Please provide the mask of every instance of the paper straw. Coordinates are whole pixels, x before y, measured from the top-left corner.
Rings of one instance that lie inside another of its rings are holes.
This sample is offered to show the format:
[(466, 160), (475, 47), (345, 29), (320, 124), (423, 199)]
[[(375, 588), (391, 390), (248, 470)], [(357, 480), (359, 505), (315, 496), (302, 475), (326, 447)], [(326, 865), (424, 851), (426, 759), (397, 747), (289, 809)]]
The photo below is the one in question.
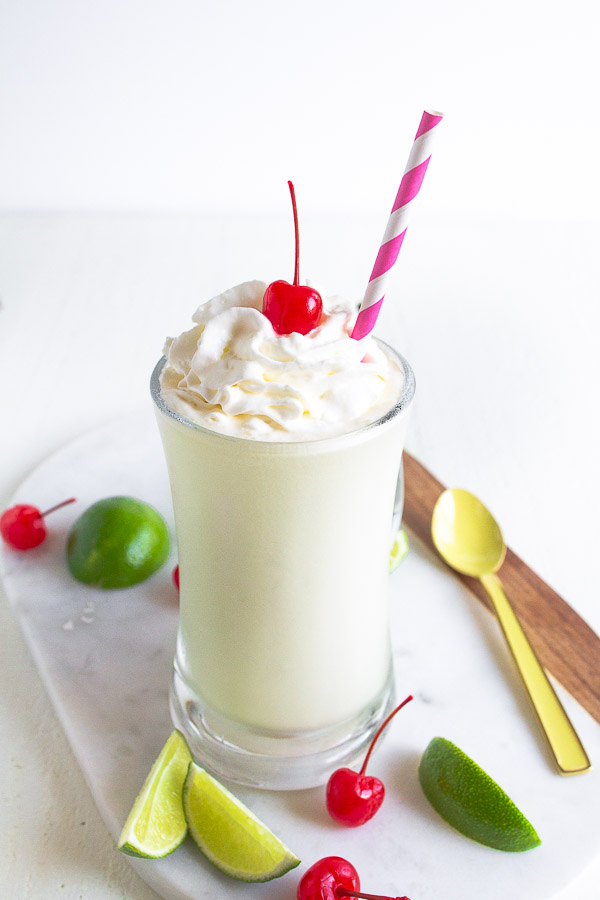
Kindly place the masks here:
[(412, 202), (419, 192), (431, 157), (431, 146), (436, 127), (443, 118), (443, 114), (431, 111), (424, 111), (396, 197), (379, 250), (351, 336), (353, 338), (359, 340), (371, 332), (377, 319), (385, 294), (391, 271), (396, 261), (406, 233), (408, 218)]

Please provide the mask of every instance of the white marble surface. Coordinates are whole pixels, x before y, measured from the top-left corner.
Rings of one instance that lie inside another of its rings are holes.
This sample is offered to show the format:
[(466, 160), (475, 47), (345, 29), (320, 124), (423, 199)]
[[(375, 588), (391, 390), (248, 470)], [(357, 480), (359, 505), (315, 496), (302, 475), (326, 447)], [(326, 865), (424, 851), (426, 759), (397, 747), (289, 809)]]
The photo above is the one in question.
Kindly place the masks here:
[[(543, 900), (553, 888), (569, 883), (600, 851), (600, 841), (595, 827), (600, 799), (600, 772), (568, 780), (556, 776), (494, 621), (432, 557), (414, 547), (410, 560), (392, 577), (393, 643), (399, 696), (413, 691), (417, 700), (399, 718), (370, 771), (380, 773), (389, 791), (384, 810), (367, 826), (354, 832), (329, 822), (322, 789), (281, 794), (232, 788), (296, 851), (305, 866), (327, 852), (352, 859), (365, 883), (390, 894), (405, 893), (421, 900), (479, 900), (504, 900), (507, 884), (517, 883), (530, 900)], [(104, 592), (81, 586), (69, 576), (64, 557), (65, 530), (89, 504), (102, 497), (123, 494), (145, 498), (171, 519), (167, 476), (153, 416), (149, 410), (86, 434), (44, 463), (20, 486), (16, 501), (35, 495), (43, 505), (51, 502), (51, 492), (75, 492), (79, 504), (65, 511), (50, 540), (30, 555), (4, 551), (5, 586), (51, 700), (110, 833), (117, 838), (129, 808), (155, 756), (170, 731), (167, 694), (177, 621), (175, 592), (169, 578), (172, 564), (146, 583), (123, 592)], [(448, 828), (429, 807), (418, 786), (416, 769), (422, 750), (436, 733), (451, 738), (498, 780), (532, 820), (544, 845), (529, 854), (502, 854), (468, 841)], [(189, 842), (167, 860), (133, 863), (140, 875), (167, 900), (204, 900), (214, 896), (287, 898), (298, 879), (298, 871), (271, 885), (241, 886), (217, 872)], [(600, 735), (596, 726), (566, 699), (592, 759), (600, 757)]]
[[(498, 516), (512, 547), (600, 631), (600, 613), (590, 574), (597, 541), (599, 433), (592, 402), (600, 380), (597, 226), (571, 224), (427, 221), (414, 218), (399, 272), (383, 311), (379, 333), (406, 353), (417, 373), (419, 390), (409, 447), (444, 481), (477, 491)], [(598, 846), (598, 826), (579, 807), (595, 808), (596, 773), (563, 781), (553, 774), (491, 619), (438, 564), (414, 550), (395, 577), (395, 607), (402, 646), (419, 652), (397, 658), (400, 674), (420, 696), (381, 751), (379, 772), (392, 786), (373, 847), (365, 832), (342, 832), (320, 819), (312, 792), (296, 795), (280, 816), (287, 839), (309, 863), (313, 828), (324, 836), (317, 852), (349, 852), (371, 890), (390, 889), (423, 900), (436, 884), (439, 896), (463, 895), (477, 872), (489, 871), (483, 898), (500, 883), (514, 898), (597, 900), (598, 863), (572, 880)], [(0, 218), (0, 375), (4, 426), (0, 446), (0, 500), (4, 508), (25, 476), (63, 444), (119, 414), (147, 405), (147, 377), (166, 334), (184, 329), (198, 301), (245, 277), (282, 278), (281, 260), (290, 260), (288, 221), (229, 217), (7, 215)], [(0, 674), (0, 795), (4, 804), (0, 832), (7, 862), (0, 872), (0, 896), (28, 900), (157, 900), (117, 851), (69, 746), (11, 609), (2, 594)], [(522, 857), (504, 857), (474, 845), (439, 824), (405, 774), (434, 731), (454, 739), (494, 774), (541, 830), (546, 846)], [(303, 222), (306, 271), (348, 293), (364, 282), (381, 229), (380, 221), (321, 217)], [(136, 736), (134, 752), (113, 768), (123, 780), (116, 800), (124, 811), (164, 737), (158, 725), (148, 743)], [(77, 627), (57, 640), (99, 633), (107, 604), (95, 604), (93, 623), (78, 622), (89, 600), (63, 595)], [(569, 710), (596, 763), (599, 727), (567, 697)], [(146, 604), (169, 620), (173, 609), (164, 602), (167, 572), (146, 585)], [(434, 840), (442, 845), (431, 876), (422, 867), (410, 883), (403, 876), (419, 868), (421, 855)], [(37, 552), (43, 558), (60, 539), (74, 511), (57, 513), (55, 538)], [(29, 502), (55, 501), (61, 485), (44, 481)], [(276, 884), (282, 898), (294, 896), (295, 882), (293, 874)], [(93, 716), (84, 721), (83, 738), (91, 745), (97, 725)], [(401, 880), (382, 883), (390, 858)], [(452, 646), (447, 637), (457, 629), (468, 651)], [(64, 483), (67, 496), (76, 493), (72, 469)], [(407, 818), (421, 842), (404, 839)], [(439, 677), (435, 665), (448, 653), (452, 659)], [(149, 667), (158, 680), (166, 654)], [(553, 847), (548, 872), (541, 871), (548, 846)], [(100, 765), (103, 780), (111, 762)]]

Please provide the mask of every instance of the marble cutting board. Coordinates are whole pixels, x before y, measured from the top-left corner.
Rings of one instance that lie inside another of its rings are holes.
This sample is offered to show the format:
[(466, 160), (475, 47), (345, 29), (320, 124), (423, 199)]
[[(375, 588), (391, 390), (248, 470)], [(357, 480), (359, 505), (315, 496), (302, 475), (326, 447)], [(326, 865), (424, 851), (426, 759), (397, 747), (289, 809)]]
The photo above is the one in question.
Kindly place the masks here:
[[(324, 808), (323, 788), (278, 794), (230, 786), (302, 859), (301, 866), (283, 878), (265, 885), (245, 885), (224, 877), (205, 860), (189, 840), (165, 861), (130, 861), (141, 877), (167, 900), (198, 900), (236, 897), (293, 900), (298, 879), (308, 865), (325, 855), (341, 855), (354, 862), (366, 891), (410, 896), (413, 900), (520, 900), (548, 900), (573, 880), (600, 852), (597, 811), (600, 806), (600, 778), (597, 771), (566, 779), (556, 775), (494, 620), (425, 548), (412, 539), (410, 555), (391, 578), (393, 644), (399, 698), (411, 691), (416, 699), (399, 716), (369, 767), (386, 783), (386, 800), (377, 817), (361, 829), (346, 829), (331, 822)], [(109, 831), (116, 838), (133, 800), (171, 728), (167, 698), (177, 624), (177, 603), (170, 575), (176, 558), (148, 582), (126, 591), (104, 592), (88, 588), (71, 579), (64, 560), (64, 541), (71, 523), (95, 500), (118, 493), (136, 496), (155, 505), (173, 526), (170, 496), (160, 442), (151, 410), (116, 421), (83, 435), (43, 463), (20, 487), (13, 502), (31, 502), (43, 508), (73, 494), (79, 501), (55, 514), (47, 542), (27, 554), (3, 549), (5, 587), (49, 695)], [(542, 847), (525, 854), (504, 854), (473, 843), (449, 828), (426, 803), (415, 772), (423, 749), (435, 734), (452, 739), (494, 777), (532, 821), (543, 841)], [(600, 760), (600, 732), (595, 722), (559, 687), (559, 693), (594, 762)]]

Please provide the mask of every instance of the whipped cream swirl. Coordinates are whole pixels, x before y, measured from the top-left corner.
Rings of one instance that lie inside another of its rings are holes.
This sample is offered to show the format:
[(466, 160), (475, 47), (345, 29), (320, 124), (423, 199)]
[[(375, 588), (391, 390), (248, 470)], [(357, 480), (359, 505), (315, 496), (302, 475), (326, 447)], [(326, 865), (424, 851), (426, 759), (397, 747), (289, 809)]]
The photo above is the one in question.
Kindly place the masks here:
[(168, 359), (160, 383), (166, 404), (180, 416), (214, 431), (261, 441), (292, 441), (320, 439), (346, 433), (378, 419), (395, 404), (403, 384), (403, 373), (369, 336), (357, 341), (349, 338), (358, 310), (338, 297), (323, 298), (323, 314), (320, 324), (308, 334), (278, 335), (261, 311), (266, 284), (261, 281), (250, 281), (233, 288), (200, 306), (192, 318), (196, 326), (177, 337), (167, 339), (163, 352)]

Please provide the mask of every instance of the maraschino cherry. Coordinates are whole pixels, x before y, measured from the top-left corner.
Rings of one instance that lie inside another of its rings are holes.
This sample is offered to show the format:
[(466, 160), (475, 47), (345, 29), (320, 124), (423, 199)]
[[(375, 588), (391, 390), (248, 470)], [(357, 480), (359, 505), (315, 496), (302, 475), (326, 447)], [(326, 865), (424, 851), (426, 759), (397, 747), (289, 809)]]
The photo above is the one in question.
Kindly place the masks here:
[(173, 581), (175, 586), (178, 591), (180, 590), (180, 582), (179, 569), (179, 565), (176, 565), (173, 571), (172, 576)]
[(6, 510), (0, 518), (0, 533), (5, 541), (15, 549), (24, 550), (31, 549), (39, 545), (45, 540), (47, 532), (44, 520), (47, 515), (71, 503), (75, 502), (75, 498), (70, 498), (42, 512), (37, 507), (26, 504), (18, 504)]
[(305, 335), (319, 324), (322, 313), (322, 299), (317, 291), (305, 285), (300, 285), (299, 276), (299, 234), (297, 208), (294, 187), (291, 181), (288, 181), (292, 202), (295, 233), (295, 262), (294, 283), (290, 284), (284, 280), (278, 280), (268, 285), (263, 298), (262, 312), (270, 321), (276, 333), (281, 335), (296, 332)]
[(360, 892), (360, 879), (354, 866), (342, 857), (329, 856), (319, 860), (308, 869), (298, 884), (297, 893), (297, 900), (336, 900), (347, 897), (360, 898), (367, 900), (410, 900), (406, 897), (392, 898), (381, 895), (369, 894)]
[(359, 773), (345, 767), (334, 771), (328, 782), (326, 790), (326, 802), (329, 813), (339, 823), (352, 827), (364, 824), (374, 816), (383, 803), (385, 792), (384, 786), (380, 779), (365, 774), (367, 765), (376, 742), (386, 727), (397, 712), (413, 699), (411, 694), (391, 712), (378, 729), (370, 745)]

